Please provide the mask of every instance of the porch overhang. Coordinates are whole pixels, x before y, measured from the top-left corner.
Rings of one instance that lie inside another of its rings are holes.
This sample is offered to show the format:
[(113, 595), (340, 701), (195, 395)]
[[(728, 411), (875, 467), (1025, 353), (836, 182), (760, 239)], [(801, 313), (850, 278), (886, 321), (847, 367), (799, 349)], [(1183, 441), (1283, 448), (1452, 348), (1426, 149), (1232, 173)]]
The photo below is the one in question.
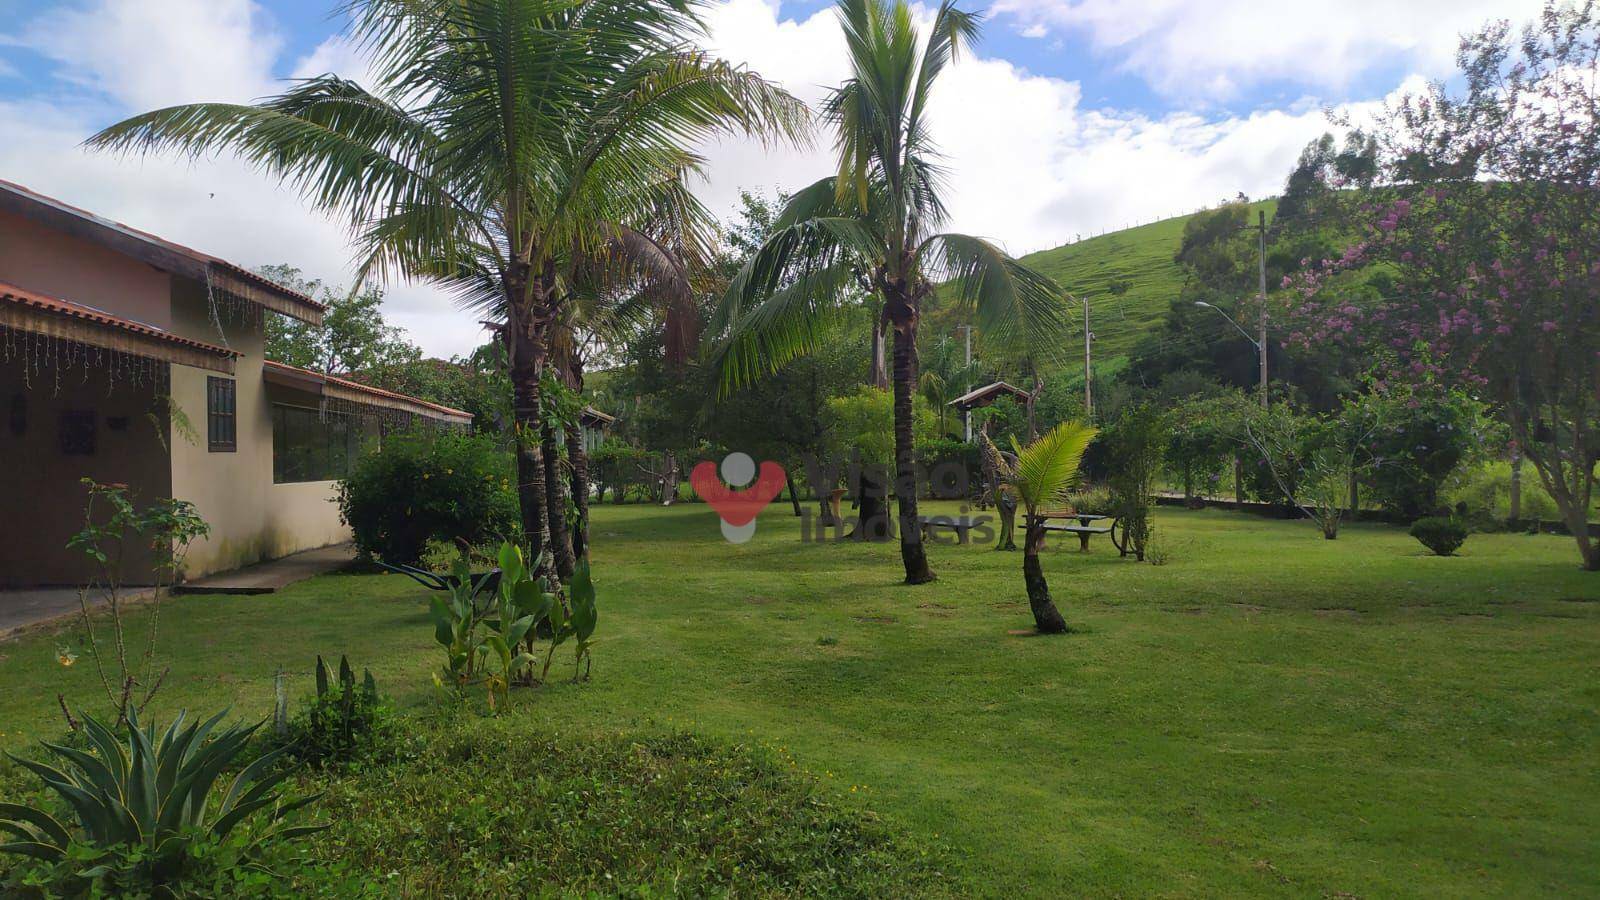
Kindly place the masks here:
[(152, 326), (69, 301), (36, 293), (0, 282), (0, 328), (67, 341), (120, 353), (227, 374), (233, 374), (238, 353), (229, 349), (182, 337)]
[(359, 405), (406, 413), (449, 425), (468, 426), (474, 421), (472, 414), (401, 394), (377, 388), (346, 379), (266, 359), (263, 366), (263, 377), (266, 382), (317, 396)]

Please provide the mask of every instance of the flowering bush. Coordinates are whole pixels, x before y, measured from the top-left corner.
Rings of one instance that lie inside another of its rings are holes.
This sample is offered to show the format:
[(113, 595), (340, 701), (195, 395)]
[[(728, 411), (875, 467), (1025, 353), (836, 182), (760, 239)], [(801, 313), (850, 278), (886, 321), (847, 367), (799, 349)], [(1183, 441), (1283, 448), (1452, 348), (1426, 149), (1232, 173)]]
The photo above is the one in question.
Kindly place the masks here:
[(1357, 230), (1344, 253), (1319, 261), (1305, 260), (1302, 271), (1284, 279), (1289, 343), (1304, 346), (1357, 343), (1382, 364), (1385, 380), (1465, 389), (1494, 402), (1515, 440), (1562, 513), (1588, 568), (1600, 571), (1600, 546), (1589, 538), (1585, 519), (1593, 496), (1600, 376), (1600, 226), (1600, 77), (1600, 6), (1552, 7), (1516, 41), (1505, 24), (1493, 25), (1462, 42), (1464, 97), (1452, 97), (1441, 83), (1390, 108), (1376, 134), (1379, 177), (1371, 191), (1341, 192), (1334, 199)]
[(362, 458), (338, 488), (342, 519), (351, 526), (358, 550), (392, 563), (414, 564), (425, 552), (429, 540), (454, 541), (459, 538), (476, 545), (520, 534), (520, 518), (514, 487), (513, 458), (490, 437), (448, 433), (415, 432), (389, 435), (380, 450)]

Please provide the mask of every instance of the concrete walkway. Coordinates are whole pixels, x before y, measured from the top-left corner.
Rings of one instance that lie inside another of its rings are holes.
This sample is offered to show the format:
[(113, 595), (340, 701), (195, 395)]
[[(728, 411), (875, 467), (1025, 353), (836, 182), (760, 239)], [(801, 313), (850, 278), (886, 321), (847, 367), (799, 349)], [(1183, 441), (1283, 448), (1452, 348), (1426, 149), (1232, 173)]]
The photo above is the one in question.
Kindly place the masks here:
[(269, 594), (289, 585), (317, 575), (336, 570), (352, 561), (356, 554), (352, 544), (347, 543), (308, 551), (232, 571), (209, 576), (177, 586), (171, 592), (176, 595), (199, 595), (204, 594), (249, 595)]
[[(343, 544), (295, 554), (284, 558), (202, 578), (172, 589), (172, 594), (223, 594), (246, 595), (267, 594), (304, 579), (338, 569), (355, 558), (353, 545)], [(0, 590), (0, 641), (12, 637), (21, 631), (67, 619), (79, 613), (78, 589), (70, 587), (49, 587), (33, 589)], [(124, 600), (128, 603), (145, 602), (155, 595), (152, 588), (135, 588), (125, 591)]]
[[(61, 587), (15, 590), (0, 590), (0, 639), (6, 638), (21, 630), (40, 624), (77, 615), (80, 611), (78, 589)], [(147, 601), (154, 593), (153, 589), (129, 589), (124, 596), (128, 603)], [(104, 604), (94, 603), (95, 608)]]

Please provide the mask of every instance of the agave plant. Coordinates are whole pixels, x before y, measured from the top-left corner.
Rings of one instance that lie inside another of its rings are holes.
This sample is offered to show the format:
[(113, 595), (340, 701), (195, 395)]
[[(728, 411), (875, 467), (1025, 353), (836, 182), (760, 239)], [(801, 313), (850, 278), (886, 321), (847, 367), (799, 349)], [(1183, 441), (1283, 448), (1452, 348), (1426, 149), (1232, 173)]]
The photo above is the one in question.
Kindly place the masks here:
[(249, 843), (246, 855), (254, 858), (266, 845), (315, 833), (328, 826), (281, 824), (288, 814), (317, 800), (320, 794), (289, 801), (277, 789), (289, 773), (277, 766), (282, 750), (263, 755), (233, 777), (218, 801), (214, 792), (223, 773), (246, 747), (259, 726), (232, 725), (213, 735), (226, 710), (201, 723), (186, 725), (181, 711), (159, 737), (155, 725), (140, 727), (135, 708), (129, 706), (126, 743), (95, 718), (85, 715), (81, 724), (93, 752), (45, 742), (44, 746), (66, 763), (62, 768), (15, 756), (10, 758), (34, 773), (71, 808), (76, 823), (68, 825), (43, 810), (12, 803), (0, 803), (0, 827), (17, 839), (0, 845), (0, 850), (56, 863), (65, 860), (72, 845), (139, 850), (146, 862), (148, 876), (158, 885), (180, 877), (190, 843), (207, 836), (221, 841), (251, 817), (266, 817), (266, 828)]

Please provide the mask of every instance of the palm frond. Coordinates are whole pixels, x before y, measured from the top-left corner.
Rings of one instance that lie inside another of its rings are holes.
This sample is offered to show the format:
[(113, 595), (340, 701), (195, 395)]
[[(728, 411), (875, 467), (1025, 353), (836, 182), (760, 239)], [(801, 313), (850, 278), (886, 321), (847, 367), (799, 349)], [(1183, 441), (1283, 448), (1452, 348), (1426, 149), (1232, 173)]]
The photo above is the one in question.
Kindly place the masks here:
[(942, 234), (929, 237), (916, 251), (931, 277), (946, 282), (943, 289), (954, 294), (961, 309), (973, 315), (978, 325), (988, 339), (1023, 352), (1035, 360), (1050, 359), (1061, 352), (1070, 330), (1063, 293), (1053, 280), (1020, 263), (989, 242), (968, 235)]
[(1063, 422), (1025, 448), (1012, 441), (1017, 460), (1013, 469), (1003, 476), (1012, 485), (1030, 513), (1035, 512), (1041, 505), (1061, 499), (1079, 484), (1082, 457), (1098, 431), (1091, 426), (1076, 422)]
[[(853, 278), (855, 272), (849, 262), (841, 260), (825, 266), (804, 270), (789, 285), (771, 293), (732, 325), (730, 332), (716, 347), (706, 363), (719, 373), (719, 394), (725, 396), (765, 374), (775, 371), (795, 359), (813, 352), (847, 313), (835, 300)], [(738, 291), (742, 286), (737, 280), (729, 292)]]

